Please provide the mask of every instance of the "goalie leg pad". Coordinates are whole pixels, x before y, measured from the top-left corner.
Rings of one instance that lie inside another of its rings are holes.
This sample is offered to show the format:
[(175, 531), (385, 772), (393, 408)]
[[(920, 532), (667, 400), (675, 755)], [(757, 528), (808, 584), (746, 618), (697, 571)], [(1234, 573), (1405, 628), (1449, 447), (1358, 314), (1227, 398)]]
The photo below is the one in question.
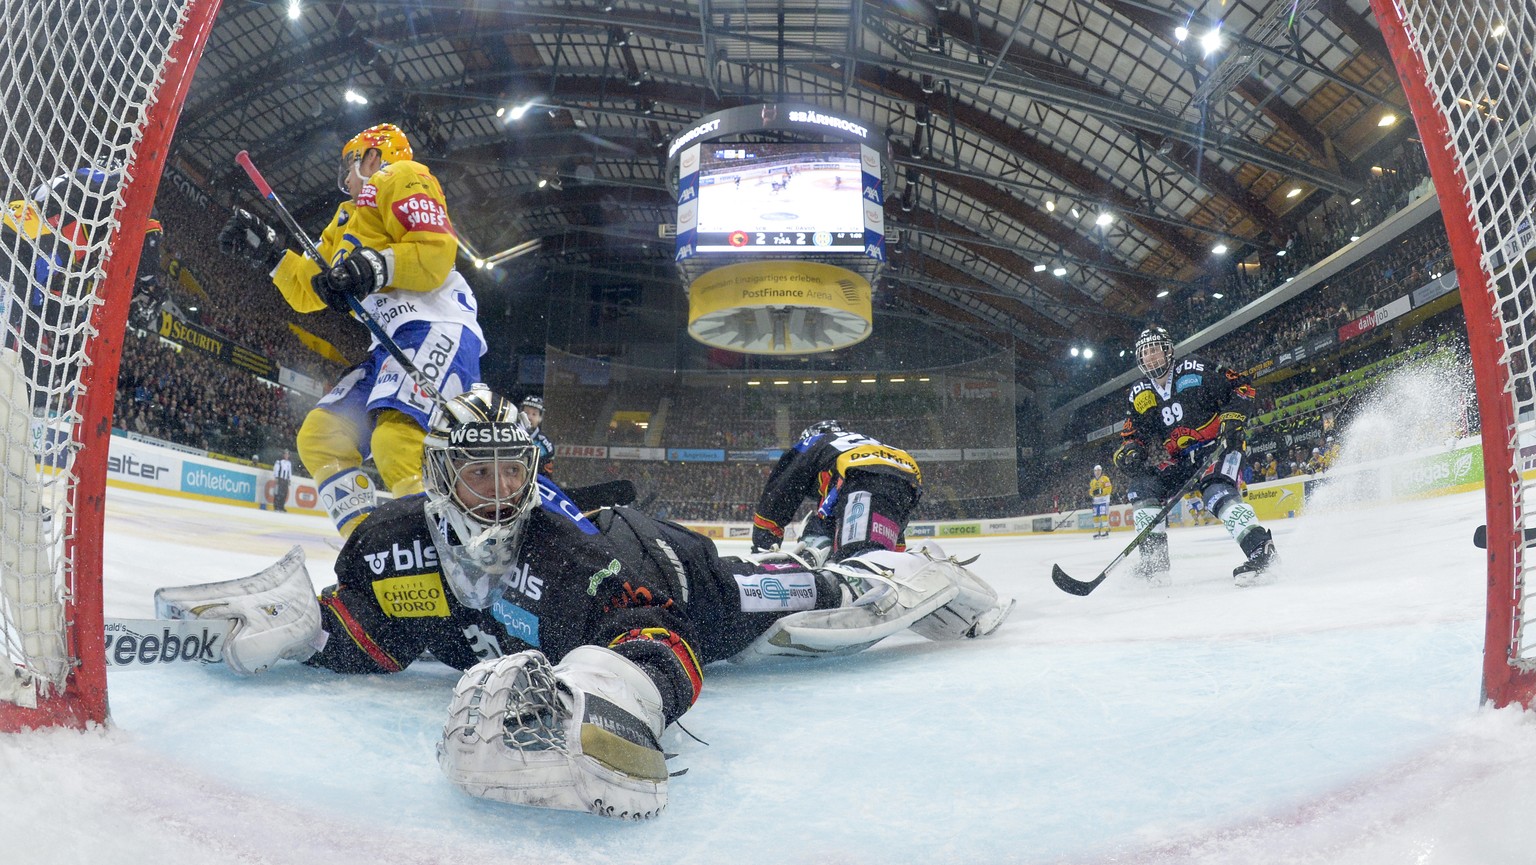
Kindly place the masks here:
[(439, 766), (452, 783), (471, 795), (523, 806), (582, 811), (613, 818), (640, 820), (658, 816), (666, 804), (668, 775), (659, 742), (663, 727), (662, 700), (654, 684), (638, 666), (610, 649), (583, 645), (568, 653), (560, 665), (552, 667), (541, 652), (528, 651), (483, 662), (465, 672), (456, 686), (438, 751)]
[(303, 549), (296, 545), (284, 558), (255, 575), (230, 581), (158, 589), (154, 595), (157, 617), (174, 619), (230, 619), (235, 621), (224, 647), (224, 661), (238, 674), (262, 673), (281, 659), (305, 661), (324, 645), (326, 635), (322, 629), (320, 606), (305, 565)]
[(912, 625), (911, 630), (930, 640), (941, 641), (974, 638), (988, 635), (1000, 627), (1015, 605), (1015, 599), (1000, 599), (993, 587), (952, 557), (948, 556), (936, 542), (926, 541), (915, 551), (935, 562), (948, 567), (948, 573), (959, 589), (955, 599)]
[(912, 553), (876, 550), (824, 568), (844, 579), (855, 594), (841, 607), (797, 612), (779, 619), (732, 660), (745, 663), (778, 656), (806, 657), (853, 654), (906, 629), (954, 599), (960, 590), (952, 578), (952, 562), (937, 562)]

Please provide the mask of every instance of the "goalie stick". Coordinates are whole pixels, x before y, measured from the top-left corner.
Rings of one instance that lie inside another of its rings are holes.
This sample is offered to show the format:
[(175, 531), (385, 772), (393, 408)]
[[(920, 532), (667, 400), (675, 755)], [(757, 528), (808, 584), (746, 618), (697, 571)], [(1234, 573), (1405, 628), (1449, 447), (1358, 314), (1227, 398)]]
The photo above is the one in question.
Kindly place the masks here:
[(1204, 460), (1200, 466), (1163, 505), (1146, 527), (1137, 533), (1128, 544), (1093, 580), (1085, 582), (1073, 579), (1057, 564), (1053, 565), (1052, 578), (1057, 587), (1072, 595), (1087, 596), (1106, 579), (1111, 570), (1139, 546), (1168, 515), (1176, 504), (1184, 498), (1212, 465), (1221, 451), (1221, 447), (1214, 447), (1211, 456)]
[[(1474, 546), (1480, 549), (1487, 549), (1487, 525), (1481, 525), (1475, 530), (1473, 540)], [(1523, 537), (1524, 542), (1527, 546), (1536, 545), (1536, 528), (1525, 528)]]
[[(347, 301), (353, 313), (368, 329), (373, 336), (386, 351), (403, 369), (423, 395), (440, 407), (444, 401), (439, 391), (415, 365), (357, 298), (348, 296)], [(304, 248), (306, 254), (323, 268), (328, 266), (317, 247), (279, 198), (254, 164), (247, 151), (243, 150), (236, 155), (236, 161), (244, 170), (259, 192), (271, 206), (290, 233)]]

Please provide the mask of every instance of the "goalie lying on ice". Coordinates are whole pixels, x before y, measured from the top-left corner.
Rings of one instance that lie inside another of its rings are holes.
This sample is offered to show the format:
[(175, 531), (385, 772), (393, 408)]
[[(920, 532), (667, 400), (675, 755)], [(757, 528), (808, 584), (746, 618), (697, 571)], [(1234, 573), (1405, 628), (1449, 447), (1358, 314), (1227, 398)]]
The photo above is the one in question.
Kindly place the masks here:
[[(667, 777), (658, 742), (665, 725), (679, 718), (700, 695), (704, 665), (717, 660), (848, 654), (908, 628), (935, 641), (980, 636), (996, 628), (1012, 605), (934, 545), (917, 552), (876, 551), (816, 570), (781, 552), (750, 558), (720, 557), (709, 538), (624, 506), (584, 514), (548, 479), (535, 480), (537, 452), (507, 400), (478, 386), (448, 402), (433, 420), (424, 451), (425, 493), (385, 503), (349, 539), (335, 563), (338, 584), (322, 592), (317, 607), (307, 581), (294, 581), (288, 597), (273, 598), (268, 584), (251, 591), (240, 582), (157, 592), (163, 612), (244, 618), (254, 624), (232, 633), (228, 658), (236, 669), (257, 671), (286, 656), (341, 672), (394, 672), (425, 652), (466, 672), (455, 690), (439, 751), (441, 768), (454, 783), (472, 794), (507, 802), (633, 818), (656, 814), (666, 802)], [(268, 611), (280, 608), (291, 620), (282, 624)]]

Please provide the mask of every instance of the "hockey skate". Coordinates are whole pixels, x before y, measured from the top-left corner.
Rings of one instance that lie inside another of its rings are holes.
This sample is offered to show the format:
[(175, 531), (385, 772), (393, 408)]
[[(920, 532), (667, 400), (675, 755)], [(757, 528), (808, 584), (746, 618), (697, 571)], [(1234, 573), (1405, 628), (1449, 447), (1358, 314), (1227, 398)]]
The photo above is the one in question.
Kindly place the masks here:
[(1272, 533), (1266, 528), (1259, 526), (1251, 529), (1239, 543), (1248, 557), (1246, 562), (1233, 570), (1235, 584), (1239, 587), (1248, 587), (1271, 584), (1276, 581), (1277, 577), (1273, 569), (1280, 563), (1272, 539)]
[(1171, 585), (1171, 570), (1168, 551), (1168, 540), (1165, 533), (1152, 533), (1147, 536), (1143, 542), (1141, 553), (1134, 569), (1135, 575), (1146, 582), (1149, 586), (1159, 588)]

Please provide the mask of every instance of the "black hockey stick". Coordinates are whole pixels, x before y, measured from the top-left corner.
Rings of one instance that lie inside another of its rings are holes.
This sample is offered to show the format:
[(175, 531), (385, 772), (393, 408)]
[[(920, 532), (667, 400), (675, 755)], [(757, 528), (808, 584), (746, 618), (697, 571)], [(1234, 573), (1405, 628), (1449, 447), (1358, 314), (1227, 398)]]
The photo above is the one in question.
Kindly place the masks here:
[(1085, 582), (1073, 579), (1058, 565), (1053, 565), (1052, 578), (1057, 587), (1070, 594), (1081, 596), (1087, 596), (1106, 579), (1112, 569), (1140, 545), (1167, 516), (1178, 502), (1189, 493), (1214, 462), (1222, 448), (1216, 447), (1214, 452), (1166, 502), (1147, 526), (1137, 533), (1126, 547), (1091, 581)]
[[(1487, 549), (1487, 525), (1481, 525), (1475, 530), (1473, 541), (1475, 547), (1482, 549)], [(1526, 528), (1524, 531), (1524, 541), (1526, 545), (1531, 545), (1536, 544), (1536, 528)]]
[(1066, 516), (1061, 520), (1053, 525), (1052, 531), (1058, 530), (1076, 515), (1077, 511), (1073, 510), (1068, 512)]
[[(436, 387), (417, 367), (357, 298), (348, 296), (347, 301), (353, 313), (368, 329), (376, 340), (403, 369), (423, 395), (439, 407), (445, 401)], [(323, 268), (329, 267), (317, 247), (279, 198), (254, 164), (247, 151), (243, 150), (236, 155), (236, 161), (245, 171), (262, 196), (266, 199), (290, 233), (304, 248), (305, 253)]]

